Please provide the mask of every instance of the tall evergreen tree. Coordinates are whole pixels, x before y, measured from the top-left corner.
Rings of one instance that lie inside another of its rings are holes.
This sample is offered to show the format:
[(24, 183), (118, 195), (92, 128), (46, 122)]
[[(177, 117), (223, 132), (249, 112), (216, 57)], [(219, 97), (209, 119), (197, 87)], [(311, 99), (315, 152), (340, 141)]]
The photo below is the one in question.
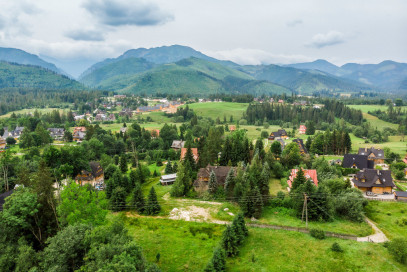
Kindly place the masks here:
[(306, 178), (304, 174), (304, 172), (302, 168), (299, 168), (297, 172), (297, 174), (295, 178), (294, 178), (292, 183), (291, 190), (294, 191), (299, 187), (304, 184), (305, 184), (306, 180)]
[(148, 197), (147, 202), (145, 208), (146, 214), (151, 215), (155, 215), (159, 213), (161, 209), (161, 207), (158, 201), (156, 193), (154, 187), (151, 187)]
[(122, 173), (126, 173), (128, 169), (127, 161), (127, 157), (126, 157), (125, 153), (123, 153), (120, 158), (119, 167)]
[(124, 188), (120, 186), (117, 186), (113, 191), (111, 197), (111, 202), (112, 210), (115, 211), (120, 211), (125, 210), (126, 206), (126, 192)]
[(165, 174), (169, 174), (173, 173), (173, 170), (172, 165), (170, 160), (168, 160), (165, 170)]
[(178, 170), (176, 179), (172, 187), (170, 192), (171, 196), (175, 197), (179, 197), (184, 196), (188, 193), (192, 185), (192, 181), (188, 170), (186, 166), (185, 168), (185, 164), (189, 164), (185, 162), (180, 164), (180, 166)]
[(264, 202), (267, 203), (269, 199), (270, 189), (269, 185), (270, 173), (270, 168), (267, 162), (265, 162), (263, 166), (263, 170), (262, 171), (259, 179), (258, 180), (258, 186)]
[(223, 233), (222, 240), (221, 242), (222, 246), (225, 251), (225, 252), (228, 257), (232, 257), (237, 256), (237, 255), (239, 251), (237, 239), (236, 235), (234, 231), (230, 225), (227, 225), (226, 229)]
[(214, 252), (212, 258), (208, 264), (204, 271), (207, 272), (221, 272), (226, 271), (226, 255), (224, 249), (220, 248), (222, 247), (217, 247)]
[(234, 171), (232, 167), (229, 171), (227, 176), (225, 180), (225, 189), (226, 195), (230, 197), (233, 193), (233, 189), (235, 185), (235, 182)]
[(133, 194), (133, 205), (135, 208), (137, 212), (142, 213), (144, 212), (145, 206), (145, 201), (144, 197), (142, 193), (141, 187), (139, 183), (137, 183), (136, 182), (135, 187)]
[(187, 149), (184, 159), (184, 162), (187, 162), (190, 166), (193, 169), (191, 170), (195, 170), (196, 165), (195, 164), (195, 159), (194, 159), (191, 147), (189, 146)]
[(218, 186), (215, 173), (214, 172), (213, 170), (210, 174), (208, 185), (208, 191), (212, 194), (214, 194), (216, 191)]

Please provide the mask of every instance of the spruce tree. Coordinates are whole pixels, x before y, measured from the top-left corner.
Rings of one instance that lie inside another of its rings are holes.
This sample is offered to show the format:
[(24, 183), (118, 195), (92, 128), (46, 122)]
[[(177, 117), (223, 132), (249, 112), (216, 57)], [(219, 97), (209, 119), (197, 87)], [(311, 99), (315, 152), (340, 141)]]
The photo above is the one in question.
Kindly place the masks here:
[(124, 187), (118, 186), (113, 191), (111, 196), (111, 200), (112, 210), (115, 211), (121, 211), (125, 209), (126, 207), (126, 192)]
[(208, 186), (208, 191), (212, 194), (214, 194), (216, 192), (218, 184), (217, 183), (216, 176), (213, 170), (210, 174)]
[(224, 249), (227, 256), (229, 257), (233, 257), (237, 255), (239, 251), (238, 246), (237, 239), (236, 235), (234, 231), (230, 225), (228, 225), (223, 233), (222, 239), (221, 243), (223, 248)]
[(170, 160), (168, 160), (165, 170), (165, 174), (169, 174), (173, 173), (173, 170), (172, 165)]
[(173, 173), (177, 173), (178, 171), (178, 166), (177, 162), (174, 162), (174, 165), (172, 167)]
[(191, 147), (189, 146), (187, 149), (184, 159), (184, 162), (188, 162), (190, 166), (193, 169), (191, 170), (195, 170), (195, 162), (192, 151)]
[(207, 272), (221, 272), (226, 271), (226, 256), (225, 252), (221, 247), (217, 247), (214, 252), (212, 258), (208, 264), (204, 271)]
[(147, 215), (155, 215), (159, 213), (161, 209), (160, 205), (159, 205), (156, 193), (154, 187), (151, 187), (148, 197), (145, 209)]
[(126, 157), (125, 153), (123, 153), (120, 158), (119, 167), (122, 172), (122, 173), (126, 173), (128, 169), (127, 161), (127, 157)]
[(245, 235), (243, 236), (247, 237), (249, 233), (248, 232), (244, 218), (244, 216), (242, 212), (239, 212), (237, 216), (236, 217), (237, 224), (239, 225), (241, 232)]
[(142, 213), (144, 212), (145, 206), (145, 201), (144, 197), (142, 193), (141, 187), (139, 183), (136, 183), (135, 188), (133, 194), (133, 205), (135, 208), (137, 212)]
[(293, 180), (291, 190), (293, 191), (297, 189), (300, 186), (306, 183), (306, 178), (304, 174), (304, 172), (302, 168), (299, 168), (296, 176)]
[(253, 203), (254, 211), (253, 216), (258, 219), (261, 217), (263, 209), (263, 200), (259, 190), (257, 186), (254, 188), (253, 197)]
[(265, 203), (267, 203), (269, 199), (269, 193), (270, 189), (269, 185), (270, 173), (270, 169), (267, 162), (265, 162), (263, 166), (263, 169), (258, 180), (258, 186), (261, 194)]
[(131, 183), (132, 187), (135, 187), (136, 184), (141, 182), (138, 181), (138, 179), (137, 172), (135, 170), (131, 170), (130, 175), (129, 173), (130, 181), (130, 185)]
[(345, 148), (344, 153), (346, 154), (350, 152), (352, 147), (352, 144), (351, 139), (348, 132), (344, 132), (344, 150)]
[(182, 163), (179, 168), (176, 179), (172, 187), (170, 192), (171, 196), (176, 197), (180, 197), (185, 195), (188, 191), (188, 186), (186, 189), (186, 185), (187, 187), (189, 183), (191, 183), (190, 177), (188, 172), (184, 165), (186, 163)]
[(232, 196), (233, 192), (233, 190), (235, 183), (234, 171), (232, 167), (229, 171), (227, 176), (225, 180), (225, 191), (227, 196)]

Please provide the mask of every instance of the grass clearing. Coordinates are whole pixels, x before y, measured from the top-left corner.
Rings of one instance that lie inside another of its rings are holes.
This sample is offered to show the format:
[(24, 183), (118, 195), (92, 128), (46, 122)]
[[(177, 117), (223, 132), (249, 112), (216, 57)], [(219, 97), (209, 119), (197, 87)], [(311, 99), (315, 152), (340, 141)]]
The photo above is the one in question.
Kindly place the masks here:
[(287, 192), (287, 189), (282, 187), (281, 184), (280, 180), (275, 178), (271, 178), (269, 184), (270, 189), (269, 191), (271, 196), (276, 196), (279, 191)]
[[(372, 228), (368, 224), (364, 222), (360, 223), (350, 221), (338, 218), (331, 222), (318, 222), (314, 221), (308, 222), (309, 228), (320, 228), (326, 231), (355, 235), (360, 236), (366, 236), (372, 234)], [(297, 218), (293, 209), (289, 209), (282, 207), (278, 207), (274, 208), (270, 206), (264, 208), (262, 216), (259, 220), (260, 223), (265, 224), (296, 227), (305, 227), (305, 222), (301, 222), (301, 219)]]
[(189, 108), (193, 109), (197, 114), (198, 116), (209, 117), (215, 120), (218, 116), (222, 122), (225, 115), (228, 123), (231, 115), (235, 121), (240, 119), (247, 108), (249, 104), (247, 103), (222, 102), (206, 102), (204, 103), (196, 103), (188, 104)]
[[(375, 222), (378, 227), (384, 232), (389, 239), (392, 239), (398, 237), (402, 237), (407, 238), (407, 203), (403, 202), (390, 202), (370, 201), (366, 209), (368, 217)], [(405, 224), (401, 223), (401, 219), (405, 219)]]
[(51, 112), (54, 110), (59, 110), (60, 112), (61, 113), (65, 111), (68, 112), (69, 110), (70, 109), (52, 108), (27, 108), (29, 109), (24, 109), (16, 111), (13, 111), (3, 115), (0, 115), (0, 118), (7, 118), (11, 116), (14, 112), (16, 115), (21, 114), (35, 114), (33, 113), (37, 110), (38, 112), (43, 114)]
[[(354, 241), (331, 238), (323, 240), (317, 240), (306, 234), (286, 231), (255, 228), (250, 228), (248, 237), (241, 249), (237, 258), (228, 258), (227, 265), (228, 271), (253, 271), (257, 272), (280, 271), (370, 271), (406, 271), (406, 267), (393, 260), (386, 248), (379, 244), (367, 243), (362, 243)], [(332, 252), (330, 248), (335, 241), (344, 249), (343, 253)]]

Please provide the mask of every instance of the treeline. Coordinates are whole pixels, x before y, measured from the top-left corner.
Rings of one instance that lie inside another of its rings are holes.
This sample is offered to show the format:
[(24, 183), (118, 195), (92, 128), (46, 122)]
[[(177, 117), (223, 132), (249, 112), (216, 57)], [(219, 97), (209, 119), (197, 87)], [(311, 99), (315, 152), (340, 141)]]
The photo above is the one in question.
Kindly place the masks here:
[(212, 100), (220, 99), (220, 100), (228, 102), (247, 103), (253, 102), (254, 96), (250, 94), (241, 94), (237, 95), (229, 94), (221, 93), (223, 94), (213, 94), (209, 95), (209, 99)]
[(341, 155), (349, 153), (351, 151), (352, 145), (351, 139), (348, 132), (344, 131), (340, 131), (334, 130), (331, 132), (328, 130), (323, 133), (319, 133), (313, 137), (309, 136), (306, 142), (306, 147), (311, 153), (321, 155)]
[(333, 100), (323, 100), (324, 107), (320, 108), (296, 106), (285, 104), (280, 104), (260, 103), (250, 104), (244, 114), (243, 118), (246, 119), (248, 124), (255, 124), (256, 121), (275, 121), (292, 122), (296, 124), (312, 120), (316, 124), (323, 122), (334, 123), (336, 118), (341, 118), (350, 123), (356, 125), (361, 124), (363, 120), (363, 116), (361, 110), (351, 109), (341, 102)]

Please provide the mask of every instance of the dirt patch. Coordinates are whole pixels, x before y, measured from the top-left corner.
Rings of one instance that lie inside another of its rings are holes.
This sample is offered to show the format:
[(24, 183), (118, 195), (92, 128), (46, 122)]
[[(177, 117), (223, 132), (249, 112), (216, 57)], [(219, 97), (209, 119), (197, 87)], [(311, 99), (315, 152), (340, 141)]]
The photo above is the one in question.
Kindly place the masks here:
[(214, 220), (210, 214), (213, 209), (198, 207), (193, 205), (186, 208), (174, 208), (170, 213), (168, 218), (170, 219), (177, 220), (192, 221), (199, 222), (209, 222), (213, 223), (224, 224), (229, 223), (225, 221), (215, 220)]

